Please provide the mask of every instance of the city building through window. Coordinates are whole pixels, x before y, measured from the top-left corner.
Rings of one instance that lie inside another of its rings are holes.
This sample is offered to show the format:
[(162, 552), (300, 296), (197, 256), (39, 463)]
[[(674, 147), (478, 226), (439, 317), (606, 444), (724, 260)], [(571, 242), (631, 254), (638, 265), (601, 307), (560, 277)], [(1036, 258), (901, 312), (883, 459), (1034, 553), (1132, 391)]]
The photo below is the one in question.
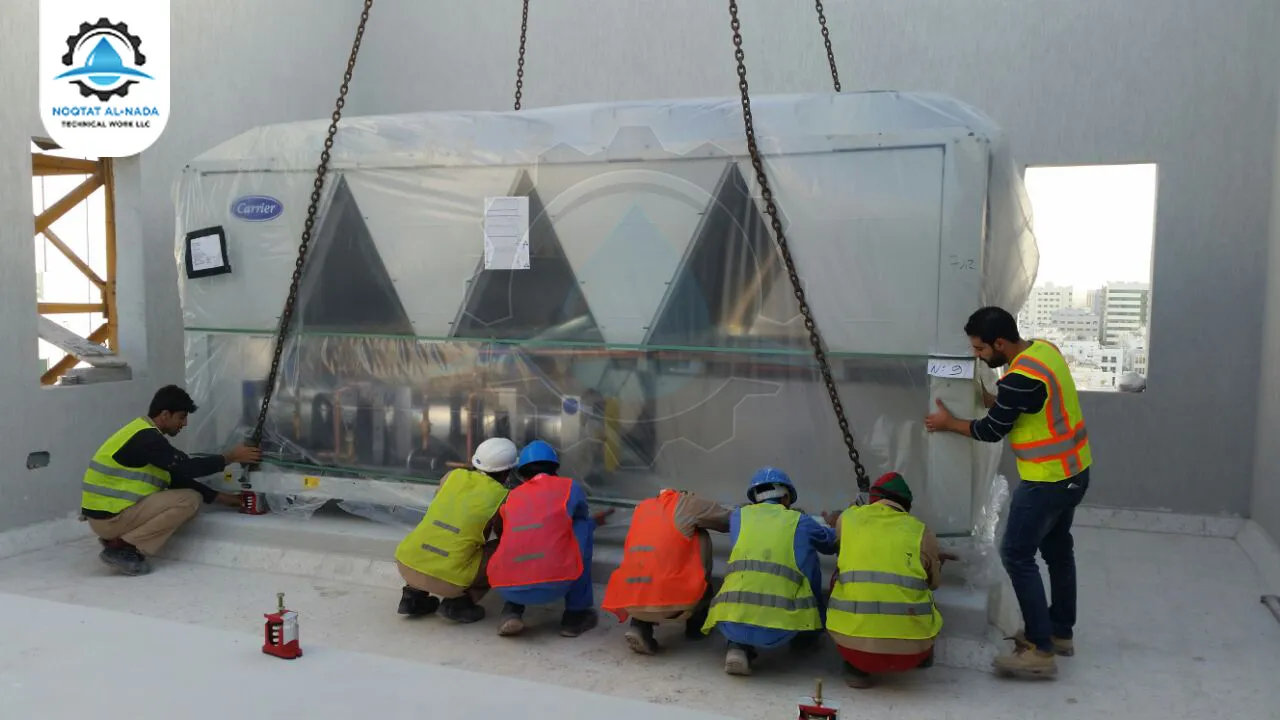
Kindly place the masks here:
[(1032, 205), (1034, 228), (1041, 252), (1036, 285), (1018, 317), (1023, 336), (1050, 340), (1063, 351), (1079, 390), (1134, 391), (1145, 389), (1147, 374), (1152, 262), (1157, 190), (1157, 166), (1153, 164), (1027, 167), (1024, 180)]

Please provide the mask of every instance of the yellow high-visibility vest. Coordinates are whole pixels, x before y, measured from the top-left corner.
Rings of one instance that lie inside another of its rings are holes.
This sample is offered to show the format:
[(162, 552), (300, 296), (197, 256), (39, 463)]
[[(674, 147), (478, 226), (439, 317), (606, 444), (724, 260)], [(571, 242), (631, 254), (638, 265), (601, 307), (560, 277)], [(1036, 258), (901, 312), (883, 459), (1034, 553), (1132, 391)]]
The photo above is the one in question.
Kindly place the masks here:
[(430, 504), (422, 521), (398, 546), (395, 556), (398, 561), (418, 572), (456, 586), (466, 587), (474, 581), (481, 567), (485, 529), (507, 496), (508, 491), (504, 486), (485, 473), (467, 469), (455, 469), (447, 476)]
[(795, 554), (795, 537), (801, 514), (779, 504), (761, 503), (741, 507), (739, 534), (731, 552), (724, 583), (714, 598), (702, 632), (707, 633), (719, 622), (742, 623), (759, 627), (793, 631), (820, 630), (822, 625), (818, 602), (808, 580), (798, 566)]
[(1043, 382), (1048, 390), (1046, 401), (1041, 411), (1035, 415), (1021, 414), (1015, 422), (1009, 437), (1019, 473), (1023, 480), (1037, 482), (1055, 482), (1077, 475), (1091, 466), (1092, 458), (1088, 436), (1075, 385), (1065, 360), (1057, 347), (1047, 341), (1035, 340), (1028, 349), (1014, 358), (1007, 374), (1018, 374)]
[(851, 637), (914, 640), (930, 639), (937, 636), (942, 626), (942, 619), (935, 606), (920, 555), (925, 525), (911, 515), (880, 502), (847, 510), (840, 519), (841, 539), (838, 560), (838, 572), (827, 613), (827, 628), (832, 632)]
[(171, 477), (169, 472), (153, 465), (137, 468), (126, 468), (115, 461), (114, 454), (139, 432), (146, 430), (154, 430), (155, 426), (146, 418), (138, 418), (123, 427), (106, 440), (95, 453), (83, 478), (81, 507), (85, 509), (117, 514), (134, 505), (148, 495), (169, 488)]

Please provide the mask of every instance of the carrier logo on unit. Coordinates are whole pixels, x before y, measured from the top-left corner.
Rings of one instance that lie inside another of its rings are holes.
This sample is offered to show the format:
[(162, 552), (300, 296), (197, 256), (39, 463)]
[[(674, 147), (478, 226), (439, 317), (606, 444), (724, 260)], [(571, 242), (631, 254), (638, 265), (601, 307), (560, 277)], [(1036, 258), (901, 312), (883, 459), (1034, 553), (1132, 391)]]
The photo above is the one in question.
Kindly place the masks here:
[(283, 204), (275, 198), (263, 195), (250, 195), (237, 198), (231, 205), (230, 211), (235, 218), (249, 222), (267, 222), (280, 216), (283, 212)]

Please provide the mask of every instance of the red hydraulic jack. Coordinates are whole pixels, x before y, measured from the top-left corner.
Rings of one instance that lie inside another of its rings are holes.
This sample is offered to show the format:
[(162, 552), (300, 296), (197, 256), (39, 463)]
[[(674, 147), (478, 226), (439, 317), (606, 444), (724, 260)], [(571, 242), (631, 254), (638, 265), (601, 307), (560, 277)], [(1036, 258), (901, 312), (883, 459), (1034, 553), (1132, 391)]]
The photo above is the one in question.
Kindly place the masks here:
[(812, 698), (802, 698), (799, 704), (799, 711), (798, 720), (816, 720), (823, 719), (838, 720), (838, 705), (824, 704), (822, 693), (822, 681), (820, 677), (816, 682), (815, 693)]
[(284, 603), (284, 593), (277, 593), (278, 607), (277, 612), (263, 615), (266, 619), (265, 628), (265, 640), (263, 648), (264, 653), (285, 659), (295, 659), (302, 656), (302, 651), (299, 644), (298, 629), (298, 614), (293, 611), (287, 610)]

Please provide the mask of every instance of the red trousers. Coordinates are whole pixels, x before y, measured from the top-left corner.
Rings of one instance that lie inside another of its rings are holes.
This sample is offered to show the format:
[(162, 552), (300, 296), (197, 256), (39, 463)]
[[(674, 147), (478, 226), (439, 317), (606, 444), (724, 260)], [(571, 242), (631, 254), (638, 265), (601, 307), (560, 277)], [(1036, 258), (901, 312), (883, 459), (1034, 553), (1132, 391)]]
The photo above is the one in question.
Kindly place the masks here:
[(838, 646), (838, 650), (844, 660), (863, 672), (869, 674), (876, 674), (902, 672), (915, 669), (929, 657), (931, 651), (906, 655), (898, 654), (891, 654), (871, 653)]

